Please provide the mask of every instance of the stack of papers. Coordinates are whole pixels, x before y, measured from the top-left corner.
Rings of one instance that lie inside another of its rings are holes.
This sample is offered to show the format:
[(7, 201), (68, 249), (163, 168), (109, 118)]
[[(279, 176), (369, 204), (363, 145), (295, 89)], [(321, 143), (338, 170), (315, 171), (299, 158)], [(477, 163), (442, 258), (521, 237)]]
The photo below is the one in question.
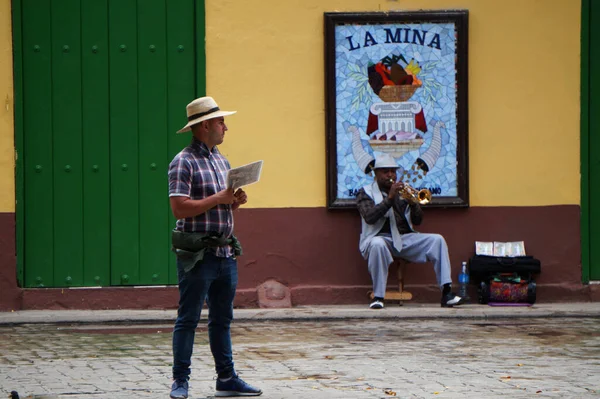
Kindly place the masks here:
[(524, 241), (508, 242), (485, 242), (475, 241), (475, 251), (476, 255), (498, 256), (507, 257), (525, 256), (527, 254), (525, 252)]

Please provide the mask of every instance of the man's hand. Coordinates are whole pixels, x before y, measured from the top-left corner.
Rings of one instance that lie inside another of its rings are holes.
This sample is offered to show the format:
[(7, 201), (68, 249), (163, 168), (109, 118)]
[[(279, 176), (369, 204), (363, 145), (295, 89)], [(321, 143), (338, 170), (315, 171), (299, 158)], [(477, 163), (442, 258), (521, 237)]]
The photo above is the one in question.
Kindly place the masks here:
[(241, 188), (237, 190), (234, 195), (235, 199), (235, 203), (237, 203), (241, 205), (245, 204), (247, 201), (247, 195)]
[(247, 195), (240, 187), (234, 194), (234, 202), (232, 207), (233, 209), (234, 210), (238, 208), (242, 205), (247, 203)]
[(232, 188), (228, 188), (219, 192), (215, 195), (219, 204), (232, 204), (235, 202), (236, 198), (234, 192)]
[(398, 181), (400, 182), (393, 183), (391, 186), (389, 191), (388, 196), (392, 200), (396, 198), (402, 190), (404, 186), (404, 182)]

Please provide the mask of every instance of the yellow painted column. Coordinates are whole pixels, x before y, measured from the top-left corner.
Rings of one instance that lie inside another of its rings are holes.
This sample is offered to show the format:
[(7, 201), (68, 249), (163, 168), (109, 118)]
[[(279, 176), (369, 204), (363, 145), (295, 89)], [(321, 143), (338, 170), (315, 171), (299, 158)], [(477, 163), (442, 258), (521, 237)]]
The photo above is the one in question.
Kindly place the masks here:
[(15, 207), (14, 144), (13, 71), (11, 13), (11, 4), (10, 0), (0, 0), (0, 212), (15, 212)]

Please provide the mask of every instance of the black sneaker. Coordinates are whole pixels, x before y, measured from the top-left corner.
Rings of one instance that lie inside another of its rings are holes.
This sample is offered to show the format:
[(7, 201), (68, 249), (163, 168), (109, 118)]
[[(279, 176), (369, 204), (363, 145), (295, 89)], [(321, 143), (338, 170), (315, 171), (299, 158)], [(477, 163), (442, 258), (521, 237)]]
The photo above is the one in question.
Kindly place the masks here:
[(234, 373), (231, 378), (226, 381), (222, 381), (217, 378), (216, 385), (216, 390), (215, 397), (227, 397), (250, 396), (258, 396), (262, 394), (262, 390), (251, 385), (242, 380), (238, 375)]
[(371, 303), (369, 307), (371, 308), (369, 309), (380, 309), (384, 308), (384, 304), (383, 300), (378, 299), (374, 299)]
[(441, 302), (441, 307), (452, 307), (455, 305), (460, 305), (461, 303), (462, 298), (458, 296), (455, 293), (451, 292), (446, 293), (448, 294), (442, 295)]

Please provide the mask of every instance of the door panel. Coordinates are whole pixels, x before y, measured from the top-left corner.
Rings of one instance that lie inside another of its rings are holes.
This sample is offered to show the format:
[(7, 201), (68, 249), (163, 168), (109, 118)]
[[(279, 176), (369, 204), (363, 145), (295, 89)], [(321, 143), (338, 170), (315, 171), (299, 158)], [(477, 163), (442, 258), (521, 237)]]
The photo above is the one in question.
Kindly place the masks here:
[(81, 2), (82, 68), (82, 109), (83, 199), (83, 252), (84, 286), (102, 285), (110, 285), (110, 246), (110, 150), (109, 99), (108, 4), (108, 0), (96, 0)]
[(168, 214), (165, 210), (165, 198), (169, 197), (165, 177), (168, 166), (165, 155), (168, 141), (167, 110), (168, 99), (167, 76), (167, 58), (166, 33), (165, 4), (159, 7), (151, 2), (141, 2), (139, 6), (138, 29), (139, 40), (138, 57), (140, 64), (146, 66), (139, 71), (139, 137), (139, 195), (140, 257), (139, 284), (149, 285), (160, 281), (164, 283), (168, 281), (167, 275), (169, 252), (156, 253), (155, 248), (164, 246), (165, 234), (169, 229)]
[[(185, 123), (185, 105), (204, 90), (204, 81), (198, 86), (196, 78), (204, 74), (203, 41), (196, 43), (199, 32), (204, 37), (204, 2), (199, 0), (21, 0), (14, 3), (19, 8), (21, 36), (22, 72), (16, 71), (14, 76), (23, 84), (23, 148), (18, 151), (23, 157), (23, 261), (25, 287), (50, 287), (171, 284), (177, 283), (174, 257), (170, 252), (170, 230), (176, 223), (169, 209), (167, 175), (168, 162), (190, 141), (189, 135), (176, 135), (175, 131)], [(196, 14), (203, 20), (196, 26)], [(199, 63), (196, 48), (202, 53)]]
[(52, 117), (51, 18), (50, 0), (24, 0), (22, 12), (23, 26), (32, 28), (23, 30), (22, 54), (23, 58), (23, 126), (24, 132), (23, 143), (24, 149), (21, 153), (23, 157), (24, 195), (24, 218), (25, 262), (33, 267), (25, 267), (25, 286), (54, 286), (54, 233), (53, 229), (54, 209), (53, 162)]
[(82, 153), (82, 113), (81, 102), (82, 92), (81, 65), (80, 4), (78, 0), (51, 1), (52, 48), (52, 116), (53, 192), (54, 217), (53, 222), (54, 250), (54, 286), (79, 286), (83, 284), (83, 245), (82, 234), (83, 230)]
[(139, 159), (138, 144), (138, 102), (137, 19), (136, 0), (109, 0), (109, 27), (110, 115), (111, 194), (111, 285), (127, 285), (136, 284), (139, 279), (139, 216), (138, 205), (139, 201), (138, 168)]

